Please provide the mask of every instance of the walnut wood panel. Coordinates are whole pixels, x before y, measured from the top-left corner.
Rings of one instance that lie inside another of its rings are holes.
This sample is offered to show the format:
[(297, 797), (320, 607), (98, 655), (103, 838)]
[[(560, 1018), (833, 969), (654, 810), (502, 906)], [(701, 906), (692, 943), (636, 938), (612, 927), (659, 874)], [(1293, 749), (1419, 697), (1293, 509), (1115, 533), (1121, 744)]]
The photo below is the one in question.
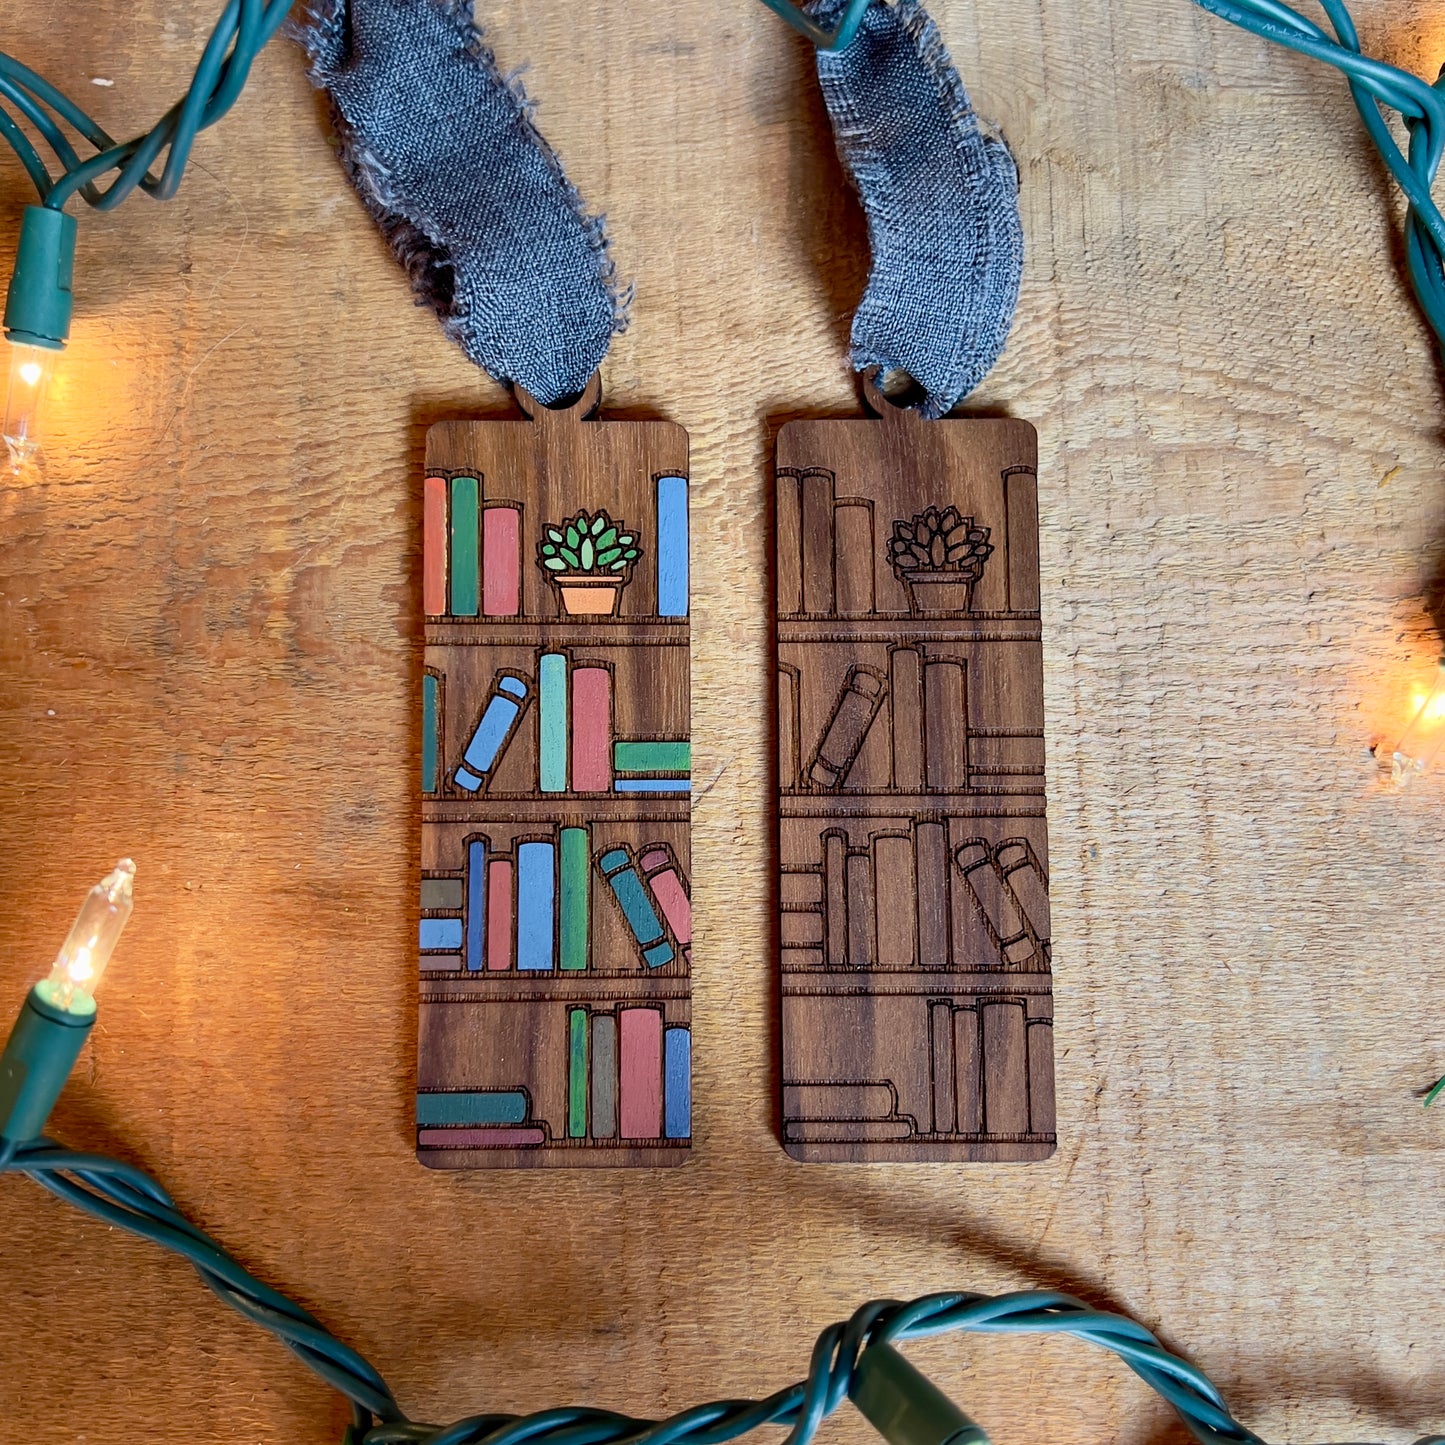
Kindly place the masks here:
[(1039, 593), (1036, 439), (1032, 426), (1016, 420), (923, 420), (887, 401), (869, 384), (874, 419), (790, 422), (780, 430), (776, 469), (777, 761), (783, 1144), (798, 1160), (1035, 1160), (1054, 1152), (1055, 1127)]
[(423, 503), (422, 841), (417, 1146), (419, 1160), (434, 1168), (677, 1164), (691, 1143), (689, 588), (687, 434), (670, 422), (593, 420), (601, 392), (596, 380), (575, 406), (549, 411), (522, 394), (525, 420), (436, 423), (428, 433)]

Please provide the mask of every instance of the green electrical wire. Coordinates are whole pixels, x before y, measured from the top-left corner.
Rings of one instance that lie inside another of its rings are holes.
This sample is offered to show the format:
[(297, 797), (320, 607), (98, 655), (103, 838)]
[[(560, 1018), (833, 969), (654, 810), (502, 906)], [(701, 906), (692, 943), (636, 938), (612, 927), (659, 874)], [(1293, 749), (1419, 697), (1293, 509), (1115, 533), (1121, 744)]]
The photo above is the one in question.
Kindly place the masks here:
[(46, 1139), (0, 1147), (0, 1173), (21, 1173), (84, 1212), (185, 1258), (219, 1299), (280, 1340), (309, 1368), (350, 1400), (354, 1414), (345, 1445), (720, 1445), (768, 1424), (789, 1429), (785, 1445), (810, 1445), (820, 1425), (847, 1397), (860, 1356), (868, 1346), (952, 1333), (1069, 1335), (1113, 1352), (1169, 1403), (1201, 1445), (1260, 1445), (1259, 1439), (1233, 1419), (1218, 1391), (1201, 1371), (1168, 1352), (1147, 1329), (1124, 1316), (1103, 1312), (1060, 1292), (1028, 1291), (994, 1297), (962, 1292), (933, 1294), (907, 1303), (882, 1299), (863, 1306), (847, 1321), (830, 1325), (817, 1339), (806, 1378), (758, 1400), (722, 1400), (699, 1405), (661, 1421), (638, 1419), (601, 1409), (574, 1407), (546, 1410), (527, 1416), (488, 1414), (469, 1417), (445, 1427), (409, 1421), (383, 1378), (363, 1357), (333, 1336), (311, 1313), (263, 1283), (176, 1209), (168, 1193), (144, 1171), (111, 1157), (74, 1151)]
[[(0, 1147), (0, 1173), (20, 1172), (83, 1211), (187, 1259), (218, 1298), (273, 1335), (353, 1405), (347, 1445), (723, 1445), (765, 1424), (788, 1427), (787, 1445), (810, 1445), (820, 1425), (847, 1397), (860, 1356), (868, 1346), (952, 1332), (1068, 1334), (1112, 1351), (1164, 1398), (1203, 1445), (1259, 1445), (1258, 1438), (1235, 1421), (1207, 1376), (1164, 1349), (1144, 1326), (1059, 1293), (1030, 1290), (994, 1298), (964, 1292), (929, 1295), (912, 1302), (873, 1301), (819, 1335), (806, 1378), (759, 1400), (724, 1400), (701, 1405), (659, 1422), (588, 1408), (552, 1409), (524, 1417), (481, 1414), (441, 1427), (409, 1421), (379, 1372), (300, 1306), (255, 1278), (215, 1241), (181, 1215), (164, 1189), (145, 1172), (107, 1156), (76, 1152), (48, 1140)], [(22, 64), (0, 51), (0, 137), (15, 151), (45, 206), (60, 210), (76, 193), (95, 209), (110, 210), (138, 187), (159, 200), (175, 195), (197, 133), (222, 118), (240, 95), (255, 57), (285, 21), (291, 0), (229, 0), (203, 53), (187, 93), (148, 133), (119, 144), (79, 106)], [(1203, 8), (1254, 33), (1335, 66), (1345, 74), (1367, 131), (1407, 199), (1407, 272), (1427, 321), (1445, 346), (1445, 220), (1430, 194), (1445, 146), (1445, 76), (1433, 86), (1402, 70), (1362, 56), (1355, 26), (1342, 0), (1321, 0), (1336, 38), (1279, 0), (1196, 0)], [(1382, 105), (1400, 113), (1409, 133), (1408, 153), (1400, 151), (1381, 112)], [(28, 122), (60, 165), (55, 177), (20, 122)], [(65, 134), (67, 125), (97, 152), (83, 159)], [(111, 171), (119, 172), (108, 187), (96, 183)], [(150, 168), (168, 150), (159, 176)]]
[[(1405, 70), (1362, 55), (1357, 29), (1343, 0), (1318, 0), (1334, 31), (1334, 36), (1280, 0), (1195, 0), (1202, 8), (1258, 36), (1334, 66), (1346, 76), (1357, 108), (1371, 140), (1408, 201), (1405, 229), (1407, 273), (1424, 316), (1440, 344), (1445, 347), (1445, 218), (1432, 198), (1432, 188), (1445, 148), (1445, 73), (1432, 85)], [(1381, 107), (1400, 113), (1408, 133), (1408, 150), (1402, 152), (1385, 119)]]
[[(93, 118), (49, 82), (9, 55), (0, 51), (0, 137), (15, 151), (46, 207), (61, 209), (77, 194), (96, 210), (112, 210), (138, 187), (157, 200), (171, 199), (180, 183), (197, 133), (219, 121), (233, 106), (247, 80), (255, 58), (284, 23), (292, 0), (229, 0), (201, 56), (186, 94), (149, 131), (126, 142), (116, 142)], [(59, 165), (55, 176), (20, 122), (27, 122)], [(69, 139), (66, 126), (96, 152), (84, 159)], [(167, 155), (158, 175), (150, 169), (164, 151)], [(118, 175), (104, 188), (97, 181), (113, 170)]]

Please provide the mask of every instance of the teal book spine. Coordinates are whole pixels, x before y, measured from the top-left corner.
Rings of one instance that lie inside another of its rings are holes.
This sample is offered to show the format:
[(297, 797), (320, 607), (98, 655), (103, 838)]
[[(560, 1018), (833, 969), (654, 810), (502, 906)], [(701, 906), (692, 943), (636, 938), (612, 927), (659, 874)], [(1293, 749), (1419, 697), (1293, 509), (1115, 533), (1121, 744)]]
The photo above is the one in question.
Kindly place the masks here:
[(438, 789), (440, 746), (440, 702), (441, 686), (439, 677), (432, 673), (425, 673), (423, 680), (422, 765), (422, 793), (434, 794)]
[(651, 969), (671, 963), (675, 955), (633, 862), (631, 852), (625, 847), (618, 847), (603, 855), (597, 863), (609, 885), (629, 927), (644, 963)]
[(588, 833), (586, 827), (563, 827), (559, 835), (560, 907), (560, 966), (563, 970), (582, 971), (588, 967), (590, 920), (590, 866)]
[(538, 669), (539, 729), (539, 788), (544, 793), (566, 792), (568, 743), (567, 658), (561, 653), (548, 653), (541, 656)]

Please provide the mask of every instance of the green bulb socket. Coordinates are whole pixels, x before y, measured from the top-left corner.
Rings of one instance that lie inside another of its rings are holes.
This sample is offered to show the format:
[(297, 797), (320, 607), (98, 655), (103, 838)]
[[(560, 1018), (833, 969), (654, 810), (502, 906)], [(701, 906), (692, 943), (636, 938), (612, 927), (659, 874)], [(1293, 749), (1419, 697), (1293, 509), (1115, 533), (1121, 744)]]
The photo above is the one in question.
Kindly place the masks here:
[(76, 1014), (46, 1001), (43, 982), (30, 991), (0, 1058), (0, 1142), (22, 1144), (41, 1136), (55, 1103), (67, 1081), (96, 1017), (94, 1010)]
[(31, 205), (24, 210), (15, 265), (7, 293), (3, 324), (8, 341), (54, 350), (63, 349), (69, 337), (73, 305), (73, 276), (77, 229), (75, 219), (60, 210)]
[(854, 1373), (849, 1396), (856, 1407), (890, 1445), (989, 1445), (988, 1435), (900, 1353), (885, 1343), (874, 1343), (863, 1350)]

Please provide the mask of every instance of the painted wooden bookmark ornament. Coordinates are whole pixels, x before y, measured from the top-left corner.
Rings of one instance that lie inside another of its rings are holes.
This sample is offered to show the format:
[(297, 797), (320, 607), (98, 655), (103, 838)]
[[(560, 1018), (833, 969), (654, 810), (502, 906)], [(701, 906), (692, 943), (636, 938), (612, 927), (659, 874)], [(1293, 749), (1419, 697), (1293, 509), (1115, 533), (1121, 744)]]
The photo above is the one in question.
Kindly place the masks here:
[(552, 410), (517, 392), (526, 420), (439, 423), (428, 431), (424, 501), (425, 674), (423, 678), (421, 984), (417, 1114), (419, 1158), (436, 1168), (536, 1165), (666, 1165), (686, 1159), (691, 1136), (688, 440), (682, 428), (669, 422), (596, 420), (601, 388), (594, 377), (578, 404)]
[[(1055, 1151), (1055, 1128), (1035, 430), (1026, 421), (940, 418), (985, 374), (1004, 345), (1017, 296), (1022, 257), (1015, 165), (1000, 137), (980, 127), (931, 19), (913, 0), (865, 10), (858, 38), (842, 52), (819, 52), (818, 71), (840, 149), (868, 214), (874, 268), (853, 325), (852, 350), (872, 419), (796, 420), (781, 427), (776, 453), (777, 783), (783, 1147), (800, 1161), (1031, 1161)], [(894, 405), (874, 383), (877, 372), (898, 369), (918, 381), (924, 398), (916, 409)]]
[(473, 362), (511, 387), (524, 415), (519, 420), (440, 422), (428, 432), (422, 494), (425, 666), (421, 680), (420, 1028), (415, 1137), (420, 1161), (435, 1168), (678, 1164), (691, 1144), (688, 439), (668, 421), (599, 421), (599, 368), (623, 322), (628, 292), (617, 283), (600, 218), (586, 214), (515, 80), (502, 73), (465, 6), (426, 0), (327, 0), (301, 22), (315, 81), (329, 93), (347, 171), (426, 303)]

